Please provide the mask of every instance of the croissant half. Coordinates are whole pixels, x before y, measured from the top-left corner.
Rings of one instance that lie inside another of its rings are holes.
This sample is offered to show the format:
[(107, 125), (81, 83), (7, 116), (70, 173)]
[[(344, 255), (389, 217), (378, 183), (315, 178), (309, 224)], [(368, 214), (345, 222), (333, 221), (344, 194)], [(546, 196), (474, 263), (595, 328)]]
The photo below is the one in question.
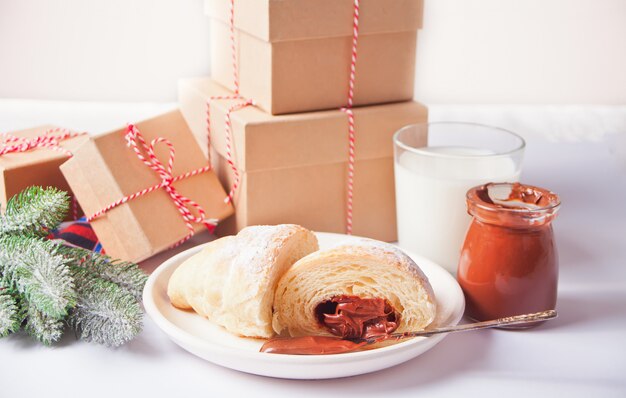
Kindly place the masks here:
[(293, 263), (318, 249), (317, 239), (311, 231), (296, 225), (285, 224), (274, 226), (253, 226), (242, 229), (236, 236), (229, 236), (211, 242), (200, 252), (190, 258), (178, 267), (170, 278), (168, 286), (168, 296), (175, 307), (183, 309), (192, 309), (235, 334), (251, 337), (270, 337), (274, 335), (272, 328), (272, 304), (278, 280)]
[(433, 291), (427, 278), (413, 260), (393, 245), (367, 239), (361, 239), (355, 243), (313, 253), (297, 261), (282, 277), (277, 287), (274, 302), (273, 329), (280, 334), (293, 336), (318, 335), (341, 335), (345, 338), (348, 334), (332, 330), (324, 318), (332, 320), (337, 309), (337, 303), (356, 299), (360, 304), (353, 306), (358, 311), (365, 308), (363, 298), (371, 304), (380, 304), (379, 308), (385, 308), (387, 325), (391, 324), (393, 328), (385, 330), (383, 324), (383, 332), (399, 332), (424, 329), (435, 319), (436, 306)]

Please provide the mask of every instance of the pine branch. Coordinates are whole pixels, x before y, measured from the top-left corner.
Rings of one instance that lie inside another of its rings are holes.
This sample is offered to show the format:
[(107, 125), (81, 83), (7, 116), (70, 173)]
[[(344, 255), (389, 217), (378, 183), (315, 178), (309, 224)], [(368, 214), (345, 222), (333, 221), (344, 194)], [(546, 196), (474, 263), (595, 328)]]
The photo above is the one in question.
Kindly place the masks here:
[(45, 345), (50, 345), (59, 340), (63, 333), (64, 323), (62, 319), (53, 318), (40, 311), (32, 305), (28, 305), (26, 312), (26, 322), (25, 329), (27, 333)]
[(139, 302), (147, 277), (136, 264), (114, 260), (107, 256), (78, 248), (69, 248), (43, 238), (48, 230), (57, 226), (64, 218), (69, 206), (68, 194), (53, 188), (31, 187), (10, 200), (5, 213), (0, 216), (0, 338), (16, 331), (22, 326), (32, 336), (44, 344), (49, 345), (59, 340), (63, 333), (66, 322), (73, 326), (80, 338), (110, 346), (119, 346), (132, 339), (141, 331), (143, 311)]
[(6, 285), (14, 287), (17, 292), (23, 295), (29, 307), (34, 307), (43, 314), (54, 319), (60, 319), (68, 314), (68, 309), (75, 304), (76, 296), (73, 278), (67, 265), (69, 260), (58, 253), (58, 246), (53, 242), (34, 237), (6, 236), (0, 238), (0, 272)]
[(45, 236), (48, 229), (53, 229), (57, 227), (65, 217), (69, 208), (69, 197), (67, 193), (51, 187), (45, 189), (41, 187), (34, 186), (28, 188), (9, 200), (6, 211), (0, 218), (0, 235), (9, 234), (27, 234), (41, 236)]
[(113, 347), (119, 346), (134, 338), (141, 331), (143, 313), (142, 308), (133, 295), (121, 287), (109, 281), (98, 278), (84, 268), (71, 267), (78, 287), (78, 297), (77, 304), (70, 316), (69, 323), (74, 328), (81, 339)]
[(112, 259), (108, 256), (80, 248), (68, 247), (60, 247), (60, 253), (67, 257), (72, 259), (72, 264), (77, 266), (92, 274), (95, 277), (117, 284), (135, 297), (139, 301), (141, 298), (144, 286), (147, 280), (147, 275), (134, 263), (116, 260)]
[(17, 301), (16, 295), (6, 286), (0, 285), (0, 337), (4, 337), (19, 330), (24, 317)]

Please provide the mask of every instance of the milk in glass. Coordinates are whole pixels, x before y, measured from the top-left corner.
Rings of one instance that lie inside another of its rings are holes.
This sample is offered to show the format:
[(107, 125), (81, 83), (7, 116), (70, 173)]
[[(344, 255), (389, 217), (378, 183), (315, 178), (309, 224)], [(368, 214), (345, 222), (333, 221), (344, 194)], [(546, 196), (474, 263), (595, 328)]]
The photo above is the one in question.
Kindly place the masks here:
[(519, 170), (512, 158), (505, 156), (484, 156), (495, 154), (491, 151), (480, 149), (455, 146), (420, 147), (421, 157), (406, 151), (396, 159), (395, 174), (399, 245), (403, 248), (431, 259), (456, 275), (461, 248), (472, 217), (467, 214), (465, 199), (467, 191), (472, 187), (490, 182), (515, 182), (519, 180)]

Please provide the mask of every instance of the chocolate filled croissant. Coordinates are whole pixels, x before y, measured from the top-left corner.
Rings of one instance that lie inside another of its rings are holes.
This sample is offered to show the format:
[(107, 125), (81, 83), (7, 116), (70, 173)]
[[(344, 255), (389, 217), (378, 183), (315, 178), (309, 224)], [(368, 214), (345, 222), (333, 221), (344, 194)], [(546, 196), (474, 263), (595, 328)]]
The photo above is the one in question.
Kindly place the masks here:
[(313, 253), (297, 261), (280, 279), (274, 298), (273, 328), (277, 333), (294, 337), (310, 335), (334, 335), (346, 338), (361, 338), (395, 332), (422, 330), (434, 320), (436, 309), (434, 294), (427, 278), (413, 260), (393, 245), (367, 239), (361, 239), (355, 243)]
[(183, 309), (192, 309), (217, 324), (238, 335), (250, 337), (270, 337), (274, 335), (271, 324), (272, 320), (272, 304), (276, 287), (279, 279), (288, 268), (299, 259), (318, 249), (317, 239), (311, 231), (297, 225), (286, 224), (274, 226), (253, 226), (242, 229), (236, 236), (229, 236), (211, 242), (200, 252), (188, 259), (176, 269), (170, 278), (167, 292), (173, 306)]

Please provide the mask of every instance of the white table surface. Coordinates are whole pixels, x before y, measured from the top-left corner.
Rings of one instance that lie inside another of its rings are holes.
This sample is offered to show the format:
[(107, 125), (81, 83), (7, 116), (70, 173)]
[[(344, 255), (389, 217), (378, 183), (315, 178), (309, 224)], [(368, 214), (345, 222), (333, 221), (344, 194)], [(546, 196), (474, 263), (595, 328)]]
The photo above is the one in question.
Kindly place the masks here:
[[(578, 142), (555, 142), (529, 133), (522, 181), (551, 189), (560, 194), (563, 204), (559, 218), (554, 223), (560, 257), (559, 318), (533, 330), (520, 332), (493, 330), (450, 335), (429, 352), (402, 365), (377, 373), (343, 379), (320, 381), (296, 381), (265, 378), (225, 369), (190, 355), (172, 342), (146, 317), (142, 334), (124, 347), (112, 349), (77, 341), (70, 331), (54, 348), (43, 347), (24, 335), (16, 335), (0, 340), (0, 397), (68, 396), (112, 397), (119, 396), (174, 397), (203, 396), (356, 396), (431, 397), (464, 396), (510, 396), (625, 397), (626, 390), (626, 134), (599, 134), (589, 141), (577, 137)], [(46, 123), (95, 132), (107, 130), (171, 108), (173, 104), (81, 104), (0, 100), (0, 132)], [(141, 265), (149, 272), (175, 252), (167, 252)], [(446, 108), (431, 107), (431, 119), (445, 119)], [(208, 235), (199, 235), (181, 249), (208, 240)]]

